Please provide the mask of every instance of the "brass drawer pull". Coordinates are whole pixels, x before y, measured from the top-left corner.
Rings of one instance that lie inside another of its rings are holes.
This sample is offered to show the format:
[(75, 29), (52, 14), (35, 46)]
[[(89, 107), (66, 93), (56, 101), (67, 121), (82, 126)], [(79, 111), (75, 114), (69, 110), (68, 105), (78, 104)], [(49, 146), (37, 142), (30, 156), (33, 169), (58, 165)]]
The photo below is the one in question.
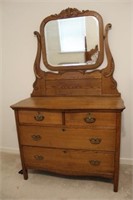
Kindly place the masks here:
[(39, 113), (35, 116), (34, 117), (35, 120), (38, 121), (43, 121), (44, 120), (44, 116), (42, 115), (38, 112)]
[(93, 123), (97, 120), (95, 118), (91, 116), (91, 113), (88, 113), (87, 117), (85, 118), (84, 119), (85, 122), (88, 123)]
[(102, 140), (101, 138), (90, 138), (89, 140), (91, 144), (100, 144)]
[(44, 157), (40, 155), (34, 155), (34, 157), (36, 160), (40, 160), (39, 161), (44, 159)]
[(33, 135), (31, 136), (34, 141), (36, 141), (41, 140), (41, 136), (39, 135)]
[(98, 160), (91, 160), (89, 161), (91, 165), (95, 166), (99, 166), (101, 162)]

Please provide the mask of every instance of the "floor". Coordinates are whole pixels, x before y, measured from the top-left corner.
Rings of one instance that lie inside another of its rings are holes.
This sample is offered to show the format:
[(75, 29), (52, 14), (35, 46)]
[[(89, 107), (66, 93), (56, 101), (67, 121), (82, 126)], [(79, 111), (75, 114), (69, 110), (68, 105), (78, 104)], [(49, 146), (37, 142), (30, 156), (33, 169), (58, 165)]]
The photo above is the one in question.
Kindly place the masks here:
[(23, 180), (23, 176), (17, 172), (21, 169), (20, 159), (18, 154), (5, 153), (1, 153), (0, 160), (1, 160), (0, 165), (1, 169), (0, 170), (0, 200), (94, 200), (133, 200), (133, 166), (125, 165), (121, 165), (120, 169), (120, 173), (119, 190), (117, 193), (113, 192), (113, 186), (111, 182), (107, 180), (98, 178), (87, 178), (83, 179), (75, 178), (76, 179), (57, 176), (43, 172), (37, 171), (29, 171), (29, 180)]

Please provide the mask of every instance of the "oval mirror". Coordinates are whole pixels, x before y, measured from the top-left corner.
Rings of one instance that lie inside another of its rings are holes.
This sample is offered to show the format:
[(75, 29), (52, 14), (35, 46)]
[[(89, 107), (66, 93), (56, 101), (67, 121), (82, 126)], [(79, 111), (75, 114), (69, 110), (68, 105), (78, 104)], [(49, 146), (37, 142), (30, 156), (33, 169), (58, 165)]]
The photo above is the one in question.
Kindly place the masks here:
[(43, 20), (40, 29), (41, 35), (42, 53), (44, 65), (51, 70), (56, 70), (61, 71), (59, 70), (81, 69), (94, 69), (100, 66), (103, 61), (103, 22), (101, 16), (97, 13), (93, 11), (84, 11), (80, 12), (80, 11), (76, 9), (69, 8), (64, 10), (58, 15), (52, 15)]

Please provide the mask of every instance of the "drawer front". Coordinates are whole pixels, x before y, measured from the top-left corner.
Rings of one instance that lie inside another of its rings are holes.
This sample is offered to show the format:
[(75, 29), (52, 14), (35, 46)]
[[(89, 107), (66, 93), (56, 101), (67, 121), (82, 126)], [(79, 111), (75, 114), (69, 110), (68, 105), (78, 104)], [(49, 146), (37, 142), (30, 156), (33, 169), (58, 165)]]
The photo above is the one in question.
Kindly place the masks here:
[(66, 125), (74, 125), (78, 126), (80, 125), (84, 126), (97, 127), (104, 127), (115, 128), (116, 124), (116, 113), (99, 112), (91, 112), (85, 113), (87, 112), (79, 113), (74, 112), (72, 113), (66, 113), (65, 118), (66, 116)]
[(115, 150), (115, 130), (104, 130), (84, 129), (76, 129), (62, 128), (64, 129), (58, 128), (47, 127), (27, 126), (21, 126), (20, 129), (20, 138), (21, 144), (26, 145), (36, 146), (49, 147), (63, 148), (78, 149), (102, 150), (106, 150), (113, 151)]
[(26, 111), (22, 110), (24, 111), (19, 111), (18, 116), (19, 114), (19, 123), (22, 124), (20, 123), (31, 124), (38, 124), (43, 125), (48, 124), (52, 125), (53, 123), (53, 125), (58, 124), (62, 124), (62, 114), (59, 112), (51, 112), (35, 111), (30, 111), (24, 110)]
[(104, 153), (79, 150), (75, 150), (57, 149), (41, 148), (27, 147), (23, 147), (24, 159), (25, 163), (28, 168), (33, 168), (42, 169), (59, 173), (73, 175), (85, 175), (93, 173), (94, 174), (112, 174), (114, 169), (114, 154), (112, 153)]

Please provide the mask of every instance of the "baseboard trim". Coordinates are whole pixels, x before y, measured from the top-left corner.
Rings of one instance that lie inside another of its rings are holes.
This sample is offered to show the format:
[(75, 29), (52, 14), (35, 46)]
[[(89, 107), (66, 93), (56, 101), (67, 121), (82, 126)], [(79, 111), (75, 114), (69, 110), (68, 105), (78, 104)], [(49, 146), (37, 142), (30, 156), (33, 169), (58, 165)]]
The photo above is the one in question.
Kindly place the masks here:
[(120, 158), (120, 164), (122, 164), (133, 165), (133, 159), (129, 158)]
[(10, 153), (15, 154), (19, 154), (19, 148), (13, 148), (3, 147), (5, 148), (1, 147), (0, 148), (0, 152)]

